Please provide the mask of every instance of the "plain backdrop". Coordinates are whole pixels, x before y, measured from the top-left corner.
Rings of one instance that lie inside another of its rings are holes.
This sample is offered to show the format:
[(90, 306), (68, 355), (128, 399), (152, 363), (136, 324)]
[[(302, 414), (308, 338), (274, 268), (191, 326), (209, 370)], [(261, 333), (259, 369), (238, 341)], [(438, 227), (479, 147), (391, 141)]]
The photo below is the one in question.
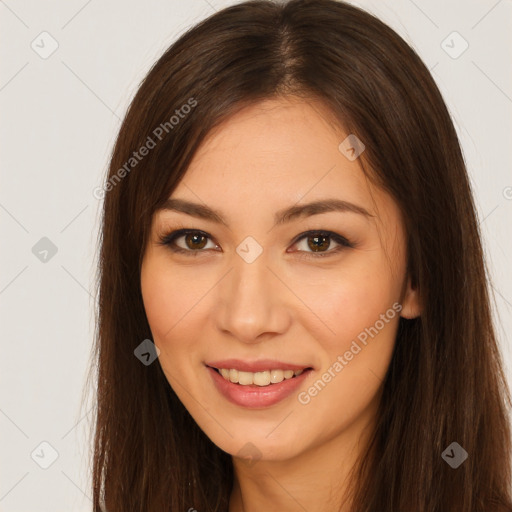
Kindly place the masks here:
[[(165, 49), (185, 30), (213, 12), (236, 2), (219, 0), (107, 0), (57, 0), (42, 2), (35, 0), (0, 0), (0, 31), (2, 38), (0, 61), (1, 157), (0, 218), (2, 234), (0, 293), (2, 347), (0, 402), (0, 512), (91, 511), (88, 463), (92, 404), (82, 401), (94, 330), (94, 285), (100, 202), (91, 193), (102, 184), (116, 132), (139, 82)], [(416, 49), (432, 73), (448, 105), (459, 134), (474, 189), (495, 295), (499, 337), (508, 377), (512, 382), (512, 279), (510, 265), (512, 257), (511, 217), (512, 211), (511, 135), (512, 131), (512, 2), (508, 0), (414, 0), (364, 0), (355, 2), (389, 24)]]

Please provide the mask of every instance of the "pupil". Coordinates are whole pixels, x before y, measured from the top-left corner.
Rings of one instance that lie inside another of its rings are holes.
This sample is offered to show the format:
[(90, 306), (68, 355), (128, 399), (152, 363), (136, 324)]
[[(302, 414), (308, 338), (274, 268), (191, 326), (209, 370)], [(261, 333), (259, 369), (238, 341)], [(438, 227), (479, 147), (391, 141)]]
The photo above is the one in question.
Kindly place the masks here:
[[(322, 248), (326, 249), (329, 245), (329, 241), (328, 243), (329, 237), (327, 236), (314, 236), (309, 239), (314, 241), (312, 243), (308, 243), (309, 247), (315, 252), (322, 252), (317, 250), (318, 248), (322, 249)], [(319, 242), (319, 240), (321, 240), (324, 242)]]
[[(187, 234), (186, 239), (187, 245), (191, 245), (193, 246), (190, 248), (197, 249), (202, 249), (206, 244), (206, 239), (207, 238), (202, 235), (198, 234)], [(203, 238), (202, 243), (201, 242), (201, 238), (202, 240)], [(189, 242), (193, 243), (189, 244)], [(196, 244), (195, 246), (193, 245)]]

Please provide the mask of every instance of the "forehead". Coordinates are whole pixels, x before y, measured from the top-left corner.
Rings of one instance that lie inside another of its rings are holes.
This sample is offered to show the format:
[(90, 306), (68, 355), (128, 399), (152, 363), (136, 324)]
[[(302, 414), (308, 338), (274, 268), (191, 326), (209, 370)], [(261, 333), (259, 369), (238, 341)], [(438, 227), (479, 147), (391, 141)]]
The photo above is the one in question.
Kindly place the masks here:
[[(204, 188), (232, 185), (239, 188), (248, 183), (257, 188), (271, 188), (279, 184), (291, 191), (294, 183), (298, 189), (308, 184), (312, 186), (325, 175), (329, 182), (337, 177), (351, 179), (364, 177), (357, 161), (351, 162), (339, 152), (338, 146), (346, 136), (342, 130), (326, 120), (326, 107), (317, 102), (286, 98), (282, 99), (270, 99), (245, 108), (219, 125), (207, 136), (194, 156), (185, 176), (187, 184), (197, 184)], [(327, 172), (336, 165), (336, 172)]]
[(386, 199), (368, 181), (357, 159), (351, 161), (339, 147), (348, 134), (337, 124), (325, 105), (318, 101), (293, 98), (267, 99), (245, 108), (229, 118), (209, 133), (194, 156), (184, 177), (170, 196), (202, 202), (215, 209), (238, 216), (242, 212), (249, 212), (253, 220), (259, 212), (268, 216), (285, 207), (301, 202), (309, 202), (328, 197), (333, 197), (359, 204), (373, 213), (376, 201)]

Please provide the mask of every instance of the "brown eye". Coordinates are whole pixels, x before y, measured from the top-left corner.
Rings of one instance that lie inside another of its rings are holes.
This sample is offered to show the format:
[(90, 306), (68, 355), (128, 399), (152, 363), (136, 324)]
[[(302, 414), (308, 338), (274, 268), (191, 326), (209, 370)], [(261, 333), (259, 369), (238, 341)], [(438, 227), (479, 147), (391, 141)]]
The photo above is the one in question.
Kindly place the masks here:
[(185, 243), (190, 250), (200, 249), (204, 248), (207, 242), (207, 237), (201, 234), (191, 233), (184, 236)]
[(200, 231), (181, 229), (161, 237), (159, 243), (168, 247), (175, 252), (188, 253), (193, 256), (205, 251), (202, 251), (210, 241), (213, 245), (213, 247), (207, 247), (207, 249), (211, 248), (215, 249), (217, 247), (208, 234)]
[(325, 257), (333, 255), (342, 251), (345, 249), (353, 248), (354, 246), (348, 239), (336, 233), (328, 231), (310, 231), (300, 235), (296, 240), (293, 245), (298, 250), (297, 252), (302, 253), (300, 257), (309, 257), (313, 258), (318, 257)]
[(308, 242), (308, 247), (314, 252), (324, 252), (324, 250), (328, 249), (330, 244), (330, 237), (327, 235), (321, 235), (317, 236), (311, 236), (307, 238)]

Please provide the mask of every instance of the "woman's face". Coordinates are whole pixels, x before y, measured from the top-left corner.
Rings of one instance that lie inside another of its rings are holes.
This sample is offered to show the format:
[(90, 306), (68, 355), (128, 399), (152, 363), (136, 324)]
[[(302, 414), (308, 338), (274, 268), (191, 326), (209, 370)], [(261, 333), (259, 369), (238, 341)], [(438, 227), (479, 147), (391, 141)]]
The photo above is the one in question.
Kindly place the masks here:
[[(209, 134), (170, 199), (178, 201), (155, 213), (141, 271), (141, 282), (144, 304), (162, 368), (172, 388), (206, 435), (223, 450), (235, 456), (283, 461), (351, 433), (356, 437), (374, 418), (383, 380), (391, 358), (400, 314), (409, 318), (418, 315), (417, 298), (406, 277), (405, 233), (399, 211), (392, 198), (366, 181), (355, 151), (339, 149), (347, 134), (328, 123), (323, 104), (288, 98), (268, 100), (243, 110)], [(171, 238), (167, 236), (181, 228), (192, 232)], [(290, 369), (305, 369), (301, 374), (290, 378)], [(225, 377), (210, 367), (223, 368)]]

